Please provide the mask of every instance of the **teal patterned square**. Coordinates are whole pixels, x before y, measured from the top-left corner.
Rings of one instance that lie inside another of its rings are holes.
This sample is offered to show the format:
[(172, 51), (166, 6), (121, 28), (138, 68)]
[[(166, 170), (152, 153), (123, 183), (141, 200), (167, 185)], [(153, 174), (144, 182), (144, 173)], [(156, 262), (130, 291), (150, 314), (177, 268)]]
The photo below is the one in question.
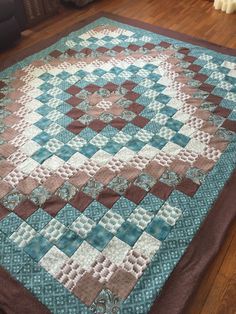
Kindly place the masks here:
[(167, 144), (167, 140), (157, 135), (156, 135), (150, 140), (150, 144), (155, 147), (159, 149), (161, 149)]
[(72, 256), (82, 242), (83, 240), (79, 235), (71, 230), (69, 230), (65, 232), (55, 244), (58, 248), (68, 256)]
[(108, 210), (108, 208), (103, 205), (95, 200), (85, 209), (84, 214), (91, 219), (96, 222), (100, 222), (99, 221), (104, 215)]
[(74, 138), (74, 134), (67, 130), (66, 129), (62, 129), (62, 131), (57, 134), (56, 139), (57, 139), (62, 142), (66, 144), (67, 143), (72, 139)]
[(80, 132), (79, 136), (86, 140), (86, 141), (90, 141), (96, 134), (97, 136), (97, 133), (91, 129), (87, 127), (85, 128)]
[(43, 210), (44, 209), (39, 208), (38, 210), (34, 212), (31, 216), (28, 217), (26, 221), (31, 227), (37, 231), (41, 231), (50, 221), (52, 218), (48, 213)]
[(113, 126), (106, 126), (100, 133), (100, 134), (109, 138), (111, 138), (115, 136), (118, 131), (117, 129), (112, 127)]
[(156, 238), (161, 241), (164, 241), (168, 235), (171, 229), (171, 226), (162, 219), (157, 217), (155, 217), (151, 222), (146, 229), (146, 232), (150, 234)]
[(112, 210), (123, 217), (125, 219), (129, 217), (129, 216), (136, 207), (137, 205), (131, 201), (122, 196), (123, 197), (120, 197), (118, 201), (113, 205)]
[[(67, 116), (63, 116), (63, 117), (58, 119), (57, 121), (56, 119), (56, 123), (60, 125), (65, 128), (66, 127), (72, 122), (73, 122), (73, 119)], [(63, 107), (64, 109), (64, 106)]]
[(65, 145), (62, 147), (58, 150), (57, 149), (56, 155), (60, 158), (65, 161), (69, 160), (76, 152), (74, 149), (67, 145)]
[(47, 128), (51, 123), (51, 120), (50, 120), (45, 117), (42, 118), (34, 124), (39, 128), (43, 130)]
[(100, 251), (102, 251), (111, 239), (112, 239), (113, 235), (113, 234), (108, 231), (100, 225), (96, 225), (89, 234), (86, 239), (86, 241), (92, 245), (92, 246)]
[(183, 125), (183, 123), (179, 121), (172, 118), (169, 118), (166, 124), (166, 128), (167, 127), (175, 131), (179, 131), (179, 130)]
[(155, 196), (151, 194), (147, 194), (143, 199), (140, 204), (140, 206), (149, 211), (153, 212), (157, 212), (160, 208), (163, 205), (164, 201)]
[(52, 246), (52, 245), (47, 239), (40, 235), (39, 235), (34, 238), (24, 247), (24, 251), (29, 255), (36, 261), (38, 262), (49, 250)]
[(63, 224), (67, 226), (71, 225), (73, 222), (73, 221), (77, 219), (81, 213), (75, 208), (71, 205), (70, 204), (66, 204), (57, 214), (55, 217), (55, 218)]
[[(57, 107), (57, 111), (58, 111), (65, 114), (71, 110), (72, 108), (72, 106), (64, 102)], [(67, 122), (69, 121), (68, 119)]]
[(164, 94), (160, 93), (156, 98), (156, 102), (157, 101), (161, 103), (166, 104), (172, 99), (170, 97)]
[(43, 147), (41, 148), (35, 153), (31, 156), (34, 160), (41, 164), (51, 156), (52, 156), (52, 153), (45, 148)]
[(45, 145), (49, 140), (50, 138), (51, 140), (51, 136), (47, 133), (43, 131), (33, 138), (33, 142), (34, 141), (39, 144), (41, 145)]
[(146, 143), (138, 139), (133, 139), (129, 141), (126, 145), (126, 147), (134, 151), (134, 152), (138, 152), (139, 151), (144, 147)]
[(44, 105), (40, 107), (35, 111), (38, 113), (43, 116), (46, 116), (47, 115), (51, 112), (52, 108), (44, 104)]
[(91, 158), (98, 150), (98, 149), (95, 145), (88, 143), (88, 144), (83, 146), (79, 151), (80, 151), (80, 153), (89, 158)]
[(160, 113), (164, 114), (170, 117), (174, 115), (177, 111), (176, 109), (168, 106), (166, 106), (160, 109)]
[(14, 213), (10, 213), (9, 215), (0, 221), (0, 231), (1, 231), (8, 236), (9, 236), (19, 227), (22, 222), (23, 224), (23, 220), (18, 216)]
[(15, 275), (20, 271), (24, 264), (28, 263), (30, 261), (30, 257), (28, 255), (24, 254), (23, 250), (17, 247), (13, 242), (8, 239), (6, 235), (1, 232), (0, 233), (0, 265), (10, 272), (14, 275)]
[(104, 147), (103, 145), (103, 150), (106, 151), (106, 152), (111, 154), (114, 155), (122, 148), (122, 145), (112, 140), (110, 140)]
[(189, 141), (190, 139), (190, 138), (182, 134), (178, 134), (178, 133), (170, 140), (174, 143), (180, 146), (185, 147)]
[(142, 230), (130, 222), (129, 221), (125, 221), (118, 230), (116, 234), (116, 237), (128, 244), (132, 247), (138, 239), (142, 233)]

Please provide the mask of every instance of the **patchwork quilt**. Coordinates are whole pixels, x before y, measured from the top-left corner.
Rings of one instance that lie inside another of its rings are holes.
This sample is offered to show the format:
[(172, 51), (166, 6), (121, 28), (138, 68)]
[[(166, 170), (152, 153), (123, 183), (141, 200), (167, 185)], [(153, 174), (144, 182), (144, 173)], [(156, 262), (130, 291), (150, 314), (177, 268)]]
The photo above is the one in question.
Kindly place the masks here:
[(54, 314), (91, 313), (147, 313), (162, 287), (189, 244), (235, 167), (236, 95), (236, 61), (235, 57), (158, 34), (157, 33), (102, 17), (60, 39), (59, 41), (3, 70), (0, 75), (1, 118), (0, 209), (0, 264), (15, 278), (30, 291)]

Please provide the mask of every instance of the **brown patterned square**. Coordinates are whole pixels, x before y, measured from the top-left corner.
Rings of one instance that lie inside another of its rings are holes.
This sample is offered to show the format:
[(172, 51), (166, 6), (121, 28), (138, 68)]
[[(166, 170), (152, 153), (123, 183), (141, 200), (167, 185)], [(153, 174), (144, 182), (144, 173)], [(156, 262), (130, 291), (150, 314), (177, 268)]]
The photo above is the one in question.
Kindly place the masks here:
[(66, 205), (66, 201), (62, 200), (61, 198), (55, 195), (54, 195), (45, 202), (42, 207), (48, 213), (53, 217), (57, 216), (56, 215), (59, 211), (62, 208)]
[(77, 86), (73, 85), (74, 86), (70, 86), (66, 91), (68, 93), (72, 95), (74, 95), (78, 94), (81, 90), (82, 89)]
[(129, 110), (137, 114), (141, 113), (143, 111), (144, 107), (141, 105), (137, 103), (135, 103), (131, 104), (128, 108), (128, 110)]
[(54, 175), (50, 176), (44, 183), (44, 187), (45, 185), (46, 189), (52, 193), (53, 193), (64, 183), (64, 179), (63, 179), (58, 175)]
[(97, 119), (96, 119), (92, 121), (89, 125), (90, 128), (97, 132), (100, 132), (106, 125), (107, 124), (102, 121)]
[(187, 55), (190, 51), (189, 48), (183, 48), (185, 47), (181, 48), (178, 50), (179, 53)]
[(231, 131), (236, 132), (236, 121), (226, 119), (222, 125), (222, 127), (223, 127)]
[(99, 86), (92, 84), (89, 85), (84, 88), (84, 89), (88, 91), (89, 92), (93, 93), (99, 90), (101, 88)]
[(97, 279), (93, 277), (91, 273), (85, 273), (82, 277), (77, 283), (73, 290), (72, 291), (80, 300), (88, 306), (90, 306), (103, 288), (103, 284), (100, 283)]
[(191, 180), (187, 178), (185, 178), (179, 183), (181, 184), (177, 185), (176, 189), (185, 194), (192, 197), (193, 196), (194, 196), (197, 191), (199, 187), (199, 185), (198, 185)]
[(135, 87), (138, 85), (132, 81), (127, 81), (129, 80), (125, 81), (122, 85), (124, 88), (130, 91)]
[(66, 115), (70, 117), (75, 120), (76, 120), (82, 116), (83, 114), (84, 116), (84, 112), (77, 108), (72, 108)]
[(7, 110), (11, 112), (15, 112), (19, 110), (21, 107), (21, 105), (17, 103), (11, 103), (13, 104), (9, 104), (7, 107)]
[(8, 85), (4, 82), (2, 81), (1, 81), (0, 82), (0, 89), (2, 89)]
[(203, 131), (212, 135), (214, 135), (218, 129), (216, 126), (210, 123), (206, 123), (208, 122), (204, 123), (203, 125), (199, 130)]
[(117, 90), (118, 86), (118, 85), (115, 84), (110, 82), (111, 83), (106, 83), (108, 84), (104, 85), (104, 88), (112, 92)]
[(12, 114), (8, 116), (4, 119), (4, 123), (8, 126), (13, 126), (15, 124), (19, 123), (21, 120), (21, 118), (13, 114)]
[(155, 45), (150, 43), (146, 43), (143, 47), (149, 50), (151, 50), (155, 48)]
[(104, 185), (107, 185), (116, 175), (115, 173), (108, 168), (106, 167), (102, 167), (104, 168), (99, 169), (97, 173), (95, 174), (94, 178), (97, 182), (98, 181)]
[(164, 200), (166, 200), (169, 196), (173, 190), (173, 188), (169, 186), (164, 183), (160, 182), (157, 182), (153, 187), (151, 190), (151, 193), (160, 198)]
[(1, 182), (0, 183), (0, 199), (2, 198), (8, 193), (12, 190), (12, 188), (7, 182), (3, 181)]
[(3, 178), (15, 168), (12, 164), (5, 160), (1, 160), (3, 161), (0, 161), (0, 176)]
[(117, 52), (120, 52), (124, 50), (124, 47), (118, 46), (116, 46), (111, 49)]
[(219, 105), (223, 98), (220, 96), (218, 96), (210, 94), (205, 100), (209, 102), (211, 102), (215, 105)]
[(14, 211), (15, 213), (24, 220), (26, 220), (30, 215), (34, 213), (37, 208), (37, 207), (31, 200), (27, 199), (23, 201), (14, 209)]
[(85, 172), (81, 171), (78, 172), (69, 179), (69, 182), (76, 186), (80, 188), (87, 183), (90, 178)]
[(217, 107), (214, 111), (214, 113), (221, 116), (225, 118), (229, 117), (228, 116), (231, 112), (232, 111), (226, 108), (220, 107), (221, 106)]
[(209, 147), (214, 147), (214, 148), (219, 150), (223, 152), (226, 148), (228, 146), (228, 142), (225, 140), (218, 138), (212, 138), (209, 143)]
[(199, 88), (204, 91), (209, 92), (207, 93), (211, 93), (214, 88), (215, 87), (210, 84), (204, 83), (203, 83)]
[(202, 82), (206, 81), (208, 78), (208, 76), (200, 73), (197, 73), (194, 77), (194, 79), (199, 81)]
[(128, 47), (128, 49), (133, 50), (131, 51), (136, 51), (141, 47), (139, 46), (134, 44), (130, 44)]
[(78, 121), (73, 121), (73, 122), (69, 124), (66, 128), (71, 132), (75, 134), (79, 134), (85, 127), (85, 125)]
[(203, 68), (200, 66), (195, 64), (191, 64), (188, 68), (190, 70), (194, 72), (198, 72)]
[(114, 191), (108, 188), (107, 188), (103, 190), (102, 191), (99, 195), (98, 194), (97, 201), (98, 201), (102, 204), (108, 208), (111, 208), (120, 197), (120, 195)]
[(96, 50), (101, 53), (104, 53), (108, 51), (110, 49), (108, 49), (104, 47), (98, 47)]
[(163, 41), (159, 43), (159, 47), (160, 46), (164, 48), (166, 48), (170, 47), (170, 43), (168, 43)]
[(5, 218), (10, 212), (2, 205), (0, 203), (0, 222), (1, 220), (1, 219)]
[(141, 128), (143, 128), (149, 121), (147, 118), (139, 116), (138, 116), (136, 117), (132, 120), (132, 122), (133, 124)]
[(143, 198), (144, 198), (147, 193), (147, 192), (137, 186), (133, 185), (130, 185), (126, 191), (124, 196), (133, 202), (137, 204), (139, 204)]
[(72, 49), (68, 49), (67, 51), (66, 49), (66, 53), (71, 57), (75, 56), (77, 53), (78, 52)]
[(187, 62), (192, 63), (196, 60), (196, 57), (191, 56), (187, 56), (182, 59)]
[(112, 291), (114, 295), (116, 295), (121, 298), (124, 299), (128, 296), (135, 285), (137, 281), (137, 280), (134, 275), (121, 268), (118, 268), (114, 274), (112, 276), (106, 285), (107, 288)]
[(17, 187), (17, 189), (23, 193), (24, 194), (30, 194), (39, 184), (36, 180), (30, 177), (28, 177), (20, 181)]
[(58, 50), (53, 50), (55, 51), (52, 51), (49, 55), (54, 58), (58, 58), (61, 54), (62, 56), (62, 52)]
[(171, 164), (171, 170), (178, 174), (182, 176), (186, 173), (190, 166), (188, 163), (180, 160), (174, 160)]
[(123, 111), (123, 108), (115, 104), (113, 104), (107, 111), (107, 113), (110, 113), (115, 116), (120, 116)]
[(70, 202), (71, 205), (76, 208), (80, 210), (81, 212), (85, 210), (93, 200), (93, 198), (89, 196), (81, 191), (77, 193), (76, 194), (72, 200)]
[(159, 179), (166, 169), (162, 166), (158, 164), (159, 163), (155, 161), (151, 161), (147, 166), (144, 171), (153, 177), (157, 179)]
[(123, 127), (128, 123), (126, 121), (118, 117), (118, 118), (112, 120), (110, 124), (111, 126), (120, 130), (124, 128)]
[(74, 106), (76, 106), (82, 102), (83, 100), (74, 96), (70, 98), (66, 101), (66, 102), (71, 105)]
[(8, 157), (17, 150), (17, 148), (10, 144), (2, 144), (0, 148), (0, 155), (2, 155), (2, 156), (7, 158)]
[(125, 166), (124, 166), (120, 172), (120, 176), (122, 176), (128, 180), (130, 181), (134, 179), (140, 174), (140, 170), (139, 170), (136, 168), (132, 166), (127, 165)]
[(197, 109), (195, 112), (195, 117), (197, 117), (203, 120), (208, 120), (208, 119), (210, 116), (211, 115), (210, 112), (206, 111), (207, 110)]
[(199, 168), (200, 169), (204, 171), (205, 172), (207, 172), (211, 170), (215, 164), (215, 162), (205, 157), (200, 156), (200, 158), (199, 156), (195, 162), (194, 161), (193, 167)]
[(126, 93), (125, 98), (131, 101), (135, 101), (139, 96), (140, 98), (140, 94), (136, 93), (132, 91), (128, 91), (130, 92)]
[(89, 48), (82, 48), (84, 49), (80, 50), (80, 53), (82, 53), (86, 55), (90, 55), (92, 52), (93, 51)]

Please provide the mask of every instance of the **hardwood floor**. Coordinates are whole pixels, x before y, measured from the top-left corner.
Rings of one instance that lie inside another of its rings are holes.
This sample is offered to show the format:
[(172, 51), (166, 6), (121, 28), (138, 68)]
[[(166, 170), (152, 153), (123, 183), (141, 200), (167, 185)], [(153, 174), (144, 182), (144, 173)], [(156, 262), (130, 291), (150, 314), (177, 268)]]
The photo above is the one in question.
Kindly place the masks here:
[[(76, 9), (72, 7), (61, 8), (60, 14), (47, 20), (28, 31), (24, 32), (22, 40), (14, 47), (5, 52), (0, 53), (0, 62), (13, 57), (18, 52), (58, 33), (77, 22), (95, 14), (100, 11), (105, 11), (140, 20), (149, 23), (167, 28), (201, 38), (227, 47), (236, 48), (236, 14), (227, 15), (214, 9), (212, 1), (202, 0), (135, 0), (98, 0), (82, 9)], [(207, 272), (195, 296), (193, 301), (189, 306), (186, 314), (235, 314), (236, 312), (236, 246), (236, 222), (230, 229), (224, 244), (211, 267)]]

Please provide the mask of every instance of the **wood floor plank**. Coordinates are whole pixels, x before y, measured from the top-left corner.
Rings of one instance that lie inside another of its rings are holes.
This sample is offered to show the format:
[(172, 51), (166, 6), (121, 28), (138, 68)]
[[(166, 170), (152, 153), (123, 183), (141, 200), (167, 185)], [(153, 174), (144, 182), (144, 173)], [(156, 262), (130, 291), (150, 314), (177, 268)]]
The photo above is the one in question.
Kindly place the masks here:
[[(236, 248), (236, 242), (235, 238), (236, 232), (236, 221), (231, 227), (229, 231), (225, 240), (224, 244), (210, 267), (207, 271), (204, 277), (202, 278), (200, 286), (196, 292), (194, 297), (186, 311), (186, 314), (202, 314), (203, 308), (206, 303), (210, 293), (211, 293), (212, 289), (216, 289), (215, 284), (214, 284), (217, 277), (223, 275), (222, 269), (221, 268), (223, 263), (230, 259), (231, 259), (231, 254), (232, 248)], [(206, 314), (211, 314), (206, 304)], [(228, 276), (231, 277), (232, 275), (232, 268), (231, 271), (228, 271)], [(223, 285), (220, 289), (224, 290)], [(215, 300), (213, 297), (213, 303)], [(235, 267), (236, 269), (236, 262)]]
[(232, 240), (225, 256), (222, 264), (217, 274), (213, 283), (212, 284), (211, 289), (204, 304), (202, 308), (201, 314), (210, 314), (208, 313), (217, 314), (236, 314), (236, 300), (235, 302), (236, 294), (236, 249), (235, 251), (236, 245), (236, 233), (234, 232)]

